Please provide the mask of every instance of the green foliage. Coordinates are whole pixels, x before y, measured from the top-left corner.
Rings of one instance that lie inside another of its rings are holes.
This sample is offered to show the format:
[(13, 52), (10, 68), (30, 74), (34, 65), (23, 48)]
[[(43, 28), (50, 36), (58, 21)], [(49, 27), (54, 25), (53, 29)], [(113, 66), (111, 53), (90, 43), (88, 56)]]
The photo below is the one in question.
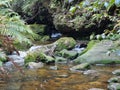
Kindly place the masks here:
[[(19, 41), (20, 43), (24, 42), (31, 43), (30, 39), (34, 39), (32, 38), (37, 34), (33, 33), (33, 31), (28, 27), (30, 26), (25, 25), (25, 22), (19, 18), (21, 17), (11, 9), (9, 7), (3, 8), (1, 6), (0, 11), (0, 35), (9, 36), (11, 36), (15, 41)], [(10, 0), (5, 0), (8, 1)], [(4, 5), (6, 5), (5, 3)]]
[(72, 6), (69, 10), (69, 13), (70, 11), (73, 15), (75, 13), (76, 9), (77, 8)]

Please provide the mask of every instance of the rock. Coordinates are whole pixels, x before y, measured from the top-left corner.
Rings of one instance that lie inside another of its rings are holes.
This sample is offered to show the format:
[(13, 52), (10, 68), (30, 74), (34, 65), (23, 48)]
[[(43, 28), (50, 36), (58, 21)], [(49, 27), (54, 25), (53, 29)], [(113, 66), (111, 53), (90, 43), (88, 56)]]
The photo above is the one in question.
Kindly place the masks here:
[(58, 53), (59, 56), (69, 59), (75, 59), (77, 57), (78, 53), (75, 51), (69, 51), (65, 49), (64, 49)]
[(81, 70), (85, 70), (90, 68), (90, 64), (88, 63), (82, 63), (82, 64), (74, 66), (71, 68), (69, 69), (72, 71)]
[(62, 74), (57, 76), (59, 78), (68, 78), (70, 76), (67, 74)]
[(111, 83), (120, 83), (120, 77), (113, 77), (109, 79), (108, 82)]
[(98, 73), (98, 71), (94, 70), (87, 70), (83, 72), (83, 74), (88, 75), (93, 75), (93, 74), (97, 75)]
[(67, 59), (65, 58), (56, 56), (55, 59), (56, 63), (67, 63)]
[[(25, 63), (24, 62), (25, 60), (21, 57), (17, 55), (8, 55), (8, 57), (12, 60), (19, 66), (24, 66)], [(5, 67), (12, 70), (12, 67), (14, 70), (15, 67), (11, 61), (9, 61), (5, 63), (4, 66)]]
[(120, 69), (116, 69), (118, 70), (114, 70), (112, 73), (118, 76), (120, 75)]
[(47, 62), (45, 63), (53, 62), (55, 59), (53, 57), (49, 56), (44, 53), (40, 51), (36, 51), (32, 52), (29, 52), (25, 58), (25, 63), (37, 61)]
[(110, 83), (108, 86), (108, 90), (120, 90), (120, 83)]
[[(120, 57), (117, 53), (116, 55), (116, 52), (112, 51), (110, 51), (109, 55), (107, 54), (106, 53), (110, 50), (114, 49), (116, 41), (107, 40), (103, 40), (101, 41), (97, 41), (92, 45), (88, 46), (90, 45), (87, 46), (91, 48), (88, 49), (87, 47), (83, 52), (85, 53), (82, 53), (79, 57), (74, 60), (75, 63), (83, 63), (87, 62), (93, 64), (119, 64), (120, 62)], [(119, 48), (120, 47), (116, 47), (115, 49)]]
[(32, 69), (38, 69), (43, 67), (45, 65), (41, 62), (38, 63), (34, 62), (29, 62), (28, 65), (29, 68)]
[[(24, 59), (21, 57), (17, 55), (8, 55), (9, 58), (14, 61), (17, 65), (22, 66), (24, 65)], [(6, 63), (11, 63), (12, 65), (12, 62), (10, 61)]]
[(58, 70), (58, 67), (56, 66), (50, 66), (50, 69), (53, 70)]
[(104, 90), (106, 89), (96, 88), (92, 88), (90, 89), (87, 90)]
[(76, 41), (71, 37), (63, 37), (61, 38), (54, 43), (56, 46), (55, 50), (60, 51), (64, 49), (71, 49), (76, 45)]
[(27, 56), (27, 52), (23, 51), (19, 51), (20, 57), (25, 58)]

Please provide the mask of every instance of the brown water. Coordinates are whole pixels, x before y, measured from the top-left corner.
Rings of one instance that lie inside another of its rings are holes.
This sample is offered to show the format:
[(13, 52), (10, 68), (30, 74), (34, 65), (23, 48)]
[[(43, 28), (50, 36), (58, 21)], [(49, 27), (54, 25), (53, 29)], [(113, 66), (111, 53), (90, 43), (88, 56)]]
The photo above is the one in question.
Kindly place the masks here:
[(62, 65), (60, 67), (59, 65), (59, 70), (50, 70), (48, 65), (44, 68), (36, 70), (25, 70), (25, 75), (22, 75), (17, 71), (13, 73), (11, 73), (11, 77), (10, 79), (2, 80), (0, 82), (0, 90), (87, 90), (91, 88), (101, 88), (107, 90), (107, 80), (111, 77), (113, 76), (111, 72), (114, 70), (119, 69), (120, 67), (120, 66), (94, 66), (93, 65), (92, 70), (97, 70), (98, 72), (98, 74), (83, 75), (81, 72), (72, 72), (70, 71), (68, 66)]

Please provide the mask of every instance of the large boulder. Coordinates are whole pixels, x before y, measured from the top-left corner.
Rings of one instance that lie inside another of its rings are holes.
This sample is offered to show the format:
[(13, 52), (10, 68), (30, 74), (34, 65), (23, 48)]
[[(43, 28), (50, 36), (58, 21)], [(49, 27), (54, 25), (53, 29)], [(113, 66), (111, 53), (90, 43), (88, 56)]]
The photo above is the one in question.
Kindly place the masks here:
[(75, 63), (83, 63), (87, 62), (93, 64), (116, 64), (120, 63), (120, 56), (118, 51), (120, 51), (119, 48), (120, 46), (118, 45), (118, 41), (104, 40), (94, 43), (94, 45), (91, 45), (92, 47), (77, 58), (75, 59)]
[(65, 49), (71, 49), (76, 45), (76, 41), (71, 37), (65, 37), (61, 38), (54, 43), (56, 45), (56, 49), (55, 50), (59, 51)]

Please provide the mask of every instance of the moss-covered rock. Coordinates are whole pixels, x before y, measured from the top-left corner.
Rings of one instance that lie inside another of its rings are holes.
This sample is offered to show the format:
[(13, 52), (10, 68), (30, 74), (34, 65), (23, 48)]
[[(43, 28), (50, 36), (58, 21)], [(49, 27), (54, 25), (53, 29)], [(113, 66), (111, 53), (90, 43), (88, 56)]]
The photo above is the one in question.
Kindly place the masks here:
[(65, 37), (61, 38), (54, 43), (56, 45), (56, 49), (54, 50), (59, 51), (65, 49), (71, 49), (76, 45), (76, 41), (71, 37)]
[(75, 51), (69, 51), (65, 49), (64, 49), (58, 53), (59, 56), (69, 59), (75, 59), (77, 57), (78, 53)]
[(79, 70), (83, 70), (90, 69), (90, 64), (88, 63), (84, 63), (77, 65), (72, 67), (72, 68), (69, 69), (72, 71)]
[(67, 61), (67, 59), (62, 57), (57, 56), (56, 58), (55, 56), (55, 59), (56, 63), (66, 63)]
[(50, 56), (49, 56), (44, 53), (40, 51), (35, 51), (33, 52), (29, 52), (25, 58), (25, 63), (39, 61), (46, 62), (46, 63), (54, 61), (54, 58)]
[(117, 50), (120, 50), (118, 48), (120, 47), (116, 47), (116, 49), (113, 47), (115, 47), (115, 43), (118, 41), (104, 40), (102, 40), (102, 41), (94, 43), (94, 45), (92, 45), (92, 47), (83, 54), (79, 56), (79, 57), (75, 59), (75, 63), (83, 63), (87, 62), (93, 64), (116, 64), (120, 63), (120, 56)]

